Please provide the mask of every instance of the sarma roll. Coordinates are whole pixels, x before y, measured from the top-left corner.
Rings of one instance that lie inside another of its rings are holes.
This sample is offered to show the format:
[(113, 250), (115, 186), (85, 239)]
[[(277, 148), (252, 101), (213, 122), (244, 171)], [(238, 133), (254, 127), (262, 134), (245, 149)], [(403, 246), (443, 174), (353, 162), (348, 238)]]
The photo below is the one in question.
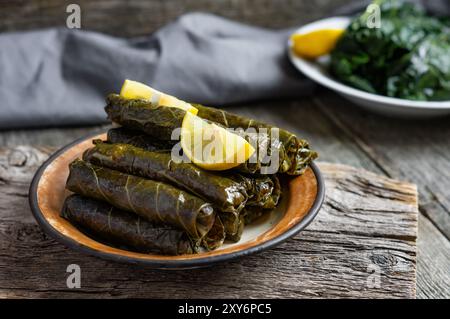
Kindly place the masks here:
[(126, 99), (116, 94), (109, 94), (107, 98), (107, 104), (105, 110), (109, 119), (116, 123), (132, 129), (141, 131), (163, 141), (171, 141), (172, 132), (176, 129), (180, 127), (185, 114), (184, 110), (177, 108), (157, 105), (148, 100), (134, 99)]
[(241, 214), (239, 217), (237, 228), (237, 230), (232, 234), (226, 234), (226, 239), (232, 242), (239, 242), (239, 240), (240, 240), (244, 230), (245, 222), (244, 216)]
[(135, 214), (120, 210), (107, 203), (78, 195), (70, 195), (65, 201), (61, 214), (61, 216), (80, 228), (87, 233), (114, 245), (122, 245), (131, 250), (147, 253), (159, 253), (169, 255), (191, 254), (195, 252), (195, 247), (191, 242), (186, 232), (173, 228), (165, 226), (156, 226), (146, 220)]
[(227, 173), (209, 172), (190, 163), (176, 163), (172, 161), (170, 153), (148, 151), (128, 144), (113, 144), (95, 141), (95, 146), (85, 151), (83, 159), (96, 165), (109, 168), (130, 174), (168, 183), (192, 193), (212, 203), (221, 217), (227, 234), (235, 234), (239, 228), (239, 213), (246, 204), (268, 208), (274, 208), (280, 196), (280, 186), (276, 175), (246, 176), (235, 173)]
[(171, 153), (163, 152), (147, 151), (141, 148), (126, 144), (112, 144), (96, 141), (94, 147), (85, 151), (83, 155), (84, 160), (97, 165), (117, 170), (122, 172), (172, 184), (210, 202), (221, 211), (238, 213), (244, 206), (248, 198), (246, 185), (242, 183), (226, 176), (207, 171), (191, 163), (177, 163), (172, 160)]
[[(256, 138), (249, 134), (246, 138), (255, 145), (260, 153), (262, 148), (267, 150), (268, 155), (278, 154), (279, 161), (278, 165), (272, 173), (286, 173), (292, 175), (300, 175), (317, 156), (316, 152), (310, 150), (308, 142), (297, 137), (292, 133), (282, 129), (278, 129), (278, 137), (270, 133), (272, 128), (277, 128), (267, 124), (217, 109), (200, 105), (194, 105), (199, 111), (197, 115), (203, 118), (228, 128), (240, 128), (244, 130), (251, 128), (269, 130), (264, 134), (260, 134)], [(107, 98), (107, 103), (105, 110), (111, 120), (129, 128), (139, 130), (161, 140), (167, 141), (172, 140), (172, 132), (181, 126), (186, 111), (180, 109), (162, 106), (157, 106), (147, 100), (131, 99), (126, 99), (116, 94), (110, 94)], [(251, 158), (246, 163), (239, 165), (238, 169), (244, 172), (251, 173), (263, 172), (261, 168), (261, 158)]]
[(242, 211), (241, 215), (243, 218), (245, 226), (252, 223), (256, 220), (262, 216), (271, 212), (273, 210), (269, 209), (265, 209), (261, 207), (255, 206), (248, 206)]
[[(281, 194), (280, 184), (278, 178), (275, 174), (259, 175), (255, 174), (245, 175), (237, 173), (227, 172), (211, 172), (205, 171), (211, 175), (219, 175), (219, 179), (233, 179), (240, 183), (244, 183), (248, 197), (253, 198), (246, 203), (252, 205), (257, 204), (266, 208), (271, 208), (275, 207)], [(109, 145), (114, 144), (129, 144), (144, 150), (154, 152), (171, 152), (169, 144), (165, 144), (140, 131), (132, 130), (122, 127), (110, 129), (107, 134), (107, 141)], [(89, 157), (84, 159), (89, 160), (100, 165), (127, 172), (128, 170), (121, 169), (119, 164), (107, 154), (113, 152), (106, 146), (102, 145), (101, 147), (96, 147), (89, 151)], [(194, 164), (186, 163), (185, 166), (193, 166), (194, 171), (206, 172)], [(146, 170), (139, 170), (134, 170), (128, 171), (132, 174), (138, 175)], [(205, 188), (203, 183), (198, 193), (200, 197), (205, 197), (201, 192)], [(212, 203), (216, 203), (218, 199), (213, 196), (208, 198)], [(222, 211), (239, 211), (239, 209), (226, 209), (222, 208)], [(148, 176), (144, 174), (143, 177), (157, 178), (152, 174)], [(172, 164), (172, 168), (176, 169), (177, 165)], [(134, 158), (128, 162), (135, 162)], [(140, 159), (137, 163), (143, 163)], [(97, 145), (100, 142), (93, 142)], [(197, 176), (202, 176), (202, 172)], [(114, 149), (114, 146), (109, 147)], [(189, 185), (187, 190), (189, 191)]]
[(233, 178), (240, 180), (247, 186), (247, 192), (249, 196), (246, 206), (256, 206), (261, 207), (267, 209), (272, 209), (276, 207), (280, 198), (281, 194), (281, 186), (278, 178), (275, 174), (267, 175), (254, 175), (232, 174)]
[(221, 246), (223, 243), (226, 237), (225, 229), (220, 217), (216, 216), (214, 223), (212, 227), (206, 236), (203, 237), (201, 243), (202, 247), (207, 249), (208, 250), (213, 250)]
[(123, 127), (111, 128), (113, 129), (108, 130), (107, 135), (107, 141), (111, 143), (125, 144), (129, 144), (138, 147), (142, 148), (148, 151), (159, 152), (171, 152), (172, 147), (179, 141), (164, 141), (158, 140), (140, 131), (130, 129)]
[(66, 188), (76, 193), (89, 197), (105, 201), (118, 208), (133, 212), (151, 222), (172, 226), (186, 231), (190, 237), (197, 240), (203, 238), (211, 229), (215, 220), (215, 213), (211, 204), (191, 194), (165, 183), (149, 180), (102, 167), (77, 159), (69, 165), (70, 173), (66, 184)]
[[(197, 104), (193, 104), (198, 110), (198, 116), (205, 119), (218, 123), (226, 127), (233, 128), (241, 128), (245, 130), (249, 128), (260, 129), (267, 129), (271, 139), (270, 146), (272, 149), (276, 148), (279, 153), (280, 164), (278, 169), (278, 173), (286, 173), (290, 175), (297, 175), (302, 174), (309, 164), (313, 160), (317, 157), (317, 153), (310, 150), (307, 140), (300, 139), (292, 133), (286, 130), (278, 128), (268, 124), (218, 109)], [(278, 138), (274, 139), (270, 132), (271, 129), (277, 129), (278, 133)]]

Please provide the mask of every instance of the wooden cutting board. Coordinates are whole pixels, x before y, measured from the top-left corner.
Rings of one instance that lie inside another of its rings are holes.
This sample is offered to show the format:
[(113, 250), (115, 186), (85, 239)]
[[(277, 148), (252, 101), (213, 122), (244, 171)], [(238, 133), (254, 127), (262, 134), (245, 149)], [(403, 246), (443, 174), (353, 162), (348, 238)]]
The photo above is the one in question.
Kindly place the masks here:
[[(303, 298), (307, 297), (324, 298), (356, 297), (363, 298), (414, 298), (416, 294), (416, 244), (418, 209), (417, 190), (415, 185), (394, 180), (362, 170), (339, 164), (319, 163), (326, 181), (326, 200), (317, 217), (308, 228), (279, 246), (268, 251), (211, 268), (180, 271), (156, 271), (135, 266), (108, 262), (73, 251), (45, 235), (34, 220), (28, 205), (28, 188), (35, 171), (54, 149), (19, 146), (0, 150), (0, 297), (132, 297), (177, 298)], [(68, 289), (66, 282), (68, 276), (67, 267), (72, 264), (80, 265), (81, 272), (81, 288)]]

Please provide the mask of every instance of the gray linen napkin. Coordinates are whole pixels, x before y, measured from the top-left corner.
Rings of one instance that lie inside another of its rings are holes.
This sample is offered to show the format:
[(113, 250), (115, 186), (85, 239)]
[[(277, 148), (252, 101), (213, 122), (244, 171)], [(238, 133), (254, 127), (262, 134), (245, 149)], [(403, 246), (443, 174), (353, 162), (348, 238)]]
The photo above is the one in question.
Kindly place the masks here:
[(303, 95), (311, 91), (312, 83), (301, 76), (289, 63), (285, 52), (289, 30), (275, 31), (248, 26), (213, 15), (201, 13), (189, 13), (149, 36), (130, 40), (116, 38), (99, 33), (61, 28), (29, 32), (19, 32), (0, 35), (0, 73), (0, 128), (34, 127), (100, 123), (107, 120), (103, 110), (105, 94), (118, 91), (124, 79), (128, 78), (144, 82), (158, 89), (189, 101), (213, 105), (220, 105), (261, 99)]

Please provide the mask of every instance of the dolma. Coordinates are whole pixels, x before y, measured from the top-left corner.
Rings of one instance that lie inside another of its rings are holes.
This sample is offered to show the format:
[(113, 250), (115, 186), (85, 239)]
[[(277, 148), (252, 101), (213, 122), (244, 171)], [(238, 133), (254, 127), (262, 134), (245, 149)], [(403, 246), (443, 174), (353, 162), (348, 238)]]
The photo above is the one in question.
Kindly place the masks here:
[[(290, 175), (300, 175), (317, 156), (317, 153), (311, 150), (307, 141), (303, 139), (299, 139), (296, 135), (286, 130), (278, 128), (268, 124), (228, 112), (215, 108), (196, 104), (194, 105), (198, 110), (198, 116), (205, 119), (218, 123), (226, 127), (233, 128), (240, 128), (244, 130), (251, 128), (257, 129), (267, 129), (270, 142), (268, 140), (268, 152), (273, 155), (275, 151), (279, 153), (279, 162), (278, 173), (286, 173)], [(271, 129), (278, 129), (278, 138), (271, 135)]]
[(253, 175), (233, 174), (233, 178), (242, 180), (246, 184), (247, 188), (247, 192), (249, 196), (246, 206), (257, 206), (266, 209), (272, 209), (276, 207), (281, 196), (281, 186), (278, 178), (275, 174), (267, 175)]
[(223, 243), (226, 237), (225, 228), (219, 216), (216, 216), (214, 223), (212, 227), (206, 236), (203, 237), (201, 242), (202, 246), (208, 250), (213, 250), (221, 246)]
[(141, 148), (126, 144), (112, 144), (96, 141), (94, 147), (85, 151), (83, 155), (84, 160), (99, 166), (106, 167), (126, 173), (172, 184), (210, 202), (221, 211), (238, 213), (244, 206), (248, 198), (246, 186), (242, 183), (226, 176), (210, 172), (190, 163), (177, 163), (172, 160), (171, 152), (163, 152), (147, 151)]
[(239, 218), (237, 226), (237, 230), (232, 234), (226, 234), (226, 239), (232, 242), (239, 242), (243, 233), (244, 228), (245, 224), (245, 220), (243, 215), (240, 215)]
[(85, 151), (83, 155), (83, 159), (96, 165), (109, 168), (130, 174), (168, 183), (194, 194), (210, 202), (216, 207), (224, 225), (227, 235), (234, 235), (239, 229), (239, 213), (247, 202), (247, 198), (251, 198), (248, 205), (255, 205), (267, 208), (275, 207), (280, 196), (280, 188), (278, 179), (275, 175), (247, 176), (235, 173), (227, 174), (214, 173), (202, 169), (191, 163), (176, 163), (172, 161), (170, 153), (148, 151), (128, 144), (113, 144), (95, 141), (95, 146)]
[(148, 151), (159, 152), (170, 152), (172, 148), (178, 141), (163, 141), (157, 140), (146, 134), (140, 131), (136, 130), (129, 129), (124, 127), (119, 127), (108, 130), (107, 135), (107, 141), (111, 143), (125, 144), (129, 144), (138, 147), (142, 148)]
[[(130, 99), (125, 99), (116, 94), (110, 94), (107, 98), (107, 103), (105, 110), (111, 120), (126, 127), (142, 131), (158, 139), (165, 141), (172, 140), (172, 133), (175, 129), (180, 128), (185, 114), (185, 110), (162, 106), (157, 106), (148, 100)], [(268, 156), (278, 154), (279, 164), (273, 173), (286, 173), (292, 175), (300, 175), (317, 156), (316, 152), (310, 150), (308, 142), (285, 130), (279, 129), (277, 138), (269, 133), (256, 135), (252, 134), (244, 135), (257, 149), (259, 153), (258, 158), (251, 157), (246, 163), (240, 165), (238, 169), (244, 172), (251, 173), (261, 172), (261, 157), (266, 152)], [(266, 129), (270, 132), (273, 126), (217, 109), (200, 105), (195, 105), (199, 111), (198, 116), (228, 128), (240, 128), (244, 130), (250, 128), (257, 129)]]
[(60, 215), (89, 234), (115, 245), (122, 245), (132, 250), (147, 253), (159, 253), (169, 255), (191, 254), (195, 252), (195, 246), (193, 246), (187, 234), (183, 231), (173, 228), (165, 226), (156, 226), (146, 220), (135, 214), (120, 210), (107, 203), (78, 195), (72, 195), (66, 198), (61, 214)]
[(215, 222), (215, 213), (212, 205), (193, 195), (168, 184), (126, 174), (96, 165), (77, 159), (69, 165), (70, 173), (66, 185), (67, 189), (76, 193), (99, 200), (103, 200), (118, 208), (135, 213), (151, 222), (175, 227), (186, 231), (192, 239), (199, 240), (209, 232)]
[(269, 213), (273, 210), (271, 209), (265, 209), (260, 207), (254, 206), (248, 206), (242, 211), (241, 215), (244, 221), (244, 224), (247, 225), (252, 223), (259, 218), (264, 215)]
[(110, 120), (125, 127), (141, 131), (149, 135), (162, 141), (171, 141), (174, 129), (181, 127), (182, 121), (186, 112), (184, 110), (177, 108), (157, 105), (148, 100), (138, 99), (126, 99), (117, 94), (109, 94), (107, 98), (107, 104), (105, 110)]
[[(107, 142), (113, 143), (128, 144), (144, 149), (148, 151), (168, 152), (172, 151), (172, 147), (180, 141), (178, 140), (163, 140), (158, 140), (154, 137), (147, 134), (141, 131), (131, 129), (123, 127), (119, 127), (108, 130), (107, 137)], [(253, 173), (257, 172), (261, 167), (260, 162), (252, 163), (248, 160), (247, 162), (239, 165), (235, 170), (246, 172)], [(178, 155), (182, 156), (182, 151), (181, 146)]]

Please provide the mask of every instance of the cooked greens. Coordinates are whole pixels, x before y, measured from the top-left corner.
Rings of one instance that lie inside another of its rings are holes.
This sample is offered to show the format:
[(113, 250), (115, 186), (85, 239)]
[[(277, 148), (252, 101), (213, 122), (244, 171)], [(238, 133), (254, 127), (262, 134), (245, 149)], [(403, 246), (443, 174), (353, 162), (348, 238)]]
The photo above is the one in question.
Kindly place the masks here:
[(137, 215), (124, 211), (119, 210), (110, 204), (78, 195), (71, 195), (66, 199), (62, 209), (61, 216), (80, 227), (88, 233), (114, 244), (119, 245), (123, 245), (135, 251), (147, 253), (151, 252), (172, 255), (188, 254), (193, 253), (196, 247), (192, 245), (190, 240), (186, 233), (180, 230), (166, 226), (158, 226), (143, 219)]
[(368, 21), (370, 14), (365, 12), (353, 20), (331, 54), (331, 62), (330, 71), (337, 79), (353, 87), (369, 92), (388, 96), (414, 100), (428, 100), (433, 101), (450, 100), (450, 20), (428, 16), (422, 8), (413, 4), (395, 0), (380, 0), (373, 2), (379, 5), (381, 16), (380, 28), (368, 28)]
[(207, 235), (214, 223), (215, 215), (212, 205), (193, 195), (167, 184), (130, 175), (96, 165), (80, 160), (76, 160), (70, 164), (70, 173), (66, 185), (67, 189), (81, 195), (108, 202), (118, 208), (135, 213), (151, 222), (170, 225), (179, 229), (185, 230), (192, 239), (200, 239)]

